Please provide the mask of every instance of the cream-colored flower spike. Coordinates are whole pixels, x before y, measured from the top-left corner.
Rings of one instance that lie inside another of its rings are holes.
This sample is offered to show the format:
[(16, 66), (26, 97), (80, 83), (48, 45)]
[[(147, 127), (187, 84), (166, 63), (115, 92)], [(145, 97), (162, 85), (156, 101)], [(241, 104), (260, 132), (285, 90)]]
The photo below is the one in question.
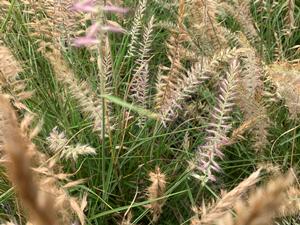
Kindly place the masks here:
[(56, 127), (55, 127), (50, 134), (50, 135), (47, 139), (49, 144), (49, 148), (61, 158), (67, 159), (71, 159), (75, 161), (77, 161), (78, 157), (81, 155), (87, 155), (96, 154), (96, 150), (93, 148), (87, 145), (83, 145), (78, 143), (74, 146), (73, 145), (69, 145), (69, 141), (66, 137), (65, 133), (63, 132), (59, 133)]
[[(1, 84), (12, 78), (17, 76), (18, 74), (18, 73), (22, 72), (22, 68), (20, 64), (15, 58), (12, 54), (9, 48), (0, 45), (0, 84)], [(0, 43), (1, 45), (1, 40)]]

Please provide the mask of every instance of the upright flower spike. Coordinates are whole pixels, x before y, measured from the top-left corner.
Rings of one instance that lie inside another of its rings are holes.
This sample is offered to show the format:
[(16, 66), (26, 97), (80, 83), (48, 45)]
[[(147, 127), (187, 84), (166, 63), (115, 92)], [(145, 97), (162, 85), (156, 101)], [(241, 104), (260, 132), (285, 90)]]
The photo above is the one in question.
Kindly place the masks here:
[(230, 64), (229, 71), (227, 72), (227, 76), (222, 82), (220, 87), (221, 91), (219, 96), (217, 100), (217, 104), (212, 113), (212, 120), (209, 124), (209, 128), (206, 133), (210, 134), (206, 137), (206, 143), (203, 145), (199, 145), (196, 158), (198, 168), (208, 179), (212, 181), (216, 181), (216, 178), (213, 173), (215, 172), (219, 172), (221, 169), (216, 160), (217, 159), (222, 159), (224, 155), (223, 154), (221, 149), (228, 141), (227, 135), (231, 128), (231, 113), (234, 105), (233, 101), (235, 100), (236, 96), (237, 86), (238, 80), (238, 76), (240, 72), (240, 67), (237, 59), (234, 59)]

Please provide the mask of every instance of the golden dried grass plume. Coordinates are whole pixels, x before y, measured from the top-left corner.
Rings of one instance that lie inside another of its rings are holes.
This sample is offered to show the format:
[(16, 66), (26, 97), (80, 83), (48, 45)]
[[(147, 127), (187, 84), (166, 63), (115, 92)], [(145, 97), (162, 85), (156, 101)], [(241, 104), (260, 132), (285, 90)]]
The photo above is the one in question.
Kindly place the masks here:
[[(48, 225), (71, 224), (74, 220), (76, 215), (82, 225), (85, 223), (85, 217), (83, 211), (86, 204), (84, 198), (80, 206), (77, 199), (68, 195), (67, 189), (77, 184), (79, 182), (72, 182), (68, 179), (69, 175), (58, 172), (60, 169), (59, 165), (52, 164), (48, 157), (37, 150), (36, 146), (30, 140), (35, 136), (39, 129), (38, 127), (29, 132), (28, 129), (31, 119), (26, 116), (20, 126), (15, 111), (11, 106), (7, 98), (0, 94), (0, 125), (1, 129), (0, 138), (1, 149), (3, 149), (3, 157), (7, 171), (8, 177), (14, 186), (19, 200), (27, 213), (28, 222), (37, 225)], [(62, 181), (67, 181), (67, 184), (62, 185)]]
[(154, 223), (157, 222), (162, 212), (162, 208), (165, 202), (165, 199), (158, 199), (164, 196), (166, 188), (166, 174), (162, 173), (159, 167), (156, 167), (155, 172), (150, 172), (149, 175), (151, 183), (147, 190), (148, 200), (152, 202), (148, 205), (145, 207), (149, 208), (152, 215), (152, 220)]
[(37, 182), (34, 180), (34, 176), (30, 166), (32, 156), (31, 152), (33, 151), (31, 143), (24, 137), (18, 124), (17, 117), (14, 111), (11, 107), (7, 99), (0, 95), (1, 117), (1, 122), (2, 134), (1, 138), (3, 143), (3, 148), (7, 157), (7, 161), (6, 165), (9, 178), (14, 185), (20, 199), (25, 208), (28, 210), (29, 220), (38, 225), (58, 225), (55, 215), (55, 211), (53, 206), (54, 200), (49, 196), (42, 194), (39, 190)]
[(26, 91), (26, 81), (19, 78), (19, 74), (24, 71), (20, 63), (15, 57), (12, 52), (9, 48), (2, 44), (0, 39), (0, 93), (5, 95), (11, 99), (15, 107), (29, 111), (27, 107), (22, 103), (22, 101), (31, 97), (34, 91)]
[(224, 193), (221, 199), (214, 203), (208, 208), (204, 205), (198, 210), (194, 210), (196, 211), (196, 215), (195, 216), (191, 221), (191, 225), (208, 225), (213, 224), (213, 222), (225, 215), (228, 211), (232, 209), (236, 202), (240, 200), (249, 190), (251, 188), (260, 180), (259, 175), (260, 177), (260, 169), (251, 174), (251, 175), (239, 184), (234, 189), (227, 193)]
[(285, 176), (282, 176), (276, 179), (269, 181), (265, 187), (259, 188), (252, 193), (247, 201), (239, 201), (235, 206), (236, 217), (234, 218), (230, 212), (229, 212), (223, 217), (218, 221), (218, 225), (251, 225), (268, 224), (272, 224), (275, 217), (281, 211), (283, 206), (287, 204), (286, 197), (286, 193), (290, 188), (294, 181), (294, 176), (291, 172)]

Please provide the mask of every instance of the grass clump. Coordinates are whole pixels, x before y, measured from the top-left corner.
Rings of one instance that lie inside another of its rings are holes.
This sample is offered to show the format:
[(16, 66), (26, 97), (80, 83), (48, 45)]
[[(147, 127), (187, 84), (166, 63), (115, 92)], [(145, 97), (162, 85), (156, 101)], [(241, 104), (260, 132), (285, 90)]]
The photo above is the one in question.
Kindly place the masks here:
[[(296, 181), (299, 158), (299, 128), (298, 124), (299, 110), (298, 74), (299, 70), (299, 5), (297, 1), (251, 1), (187, 0), (99, 1), (34, 1), (10, 0), (0, 2), (0, 154), (1, 158), (0, 181), (0, 222), (4, 224), (47, 224), (51, 225), (66, 224), (251, 224), (291, 223), (296, 224), (299, 211), (299, 188)], [(282, 175), (290, 168), (294, 169), (286, 175)]]

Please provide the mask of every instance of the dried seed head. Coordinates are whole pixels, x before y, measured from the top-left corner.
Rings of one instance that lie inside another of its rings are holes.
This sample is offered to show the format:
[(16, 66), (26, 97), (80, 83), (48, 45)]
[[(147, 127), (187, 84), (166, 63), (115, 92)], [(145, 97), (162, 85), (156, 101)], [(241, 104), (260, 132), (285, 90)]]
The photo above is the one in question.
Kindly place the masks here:
[(0, 46), (0, 84), (9, 80), (16, 77), (21, 71), (22, 73), (22, 68), (20, 64), (15, 58), (11, 52), (10, 49), (4, 46)]
[(151, 213), (153, 217), (152, 218), (153, 222), (157, 222), (161, 213), (162, 213), (162, 208), (164, 204), (165, 200), (164, 199), (154, 200), (161, 197), (164, 195), (166, 187), (166, 178), (165, 174), (161, 173), (160, 168), (158, 167), (157, 166), (155, 172), (150, 172), (149, 175), (151, 183), (147, 190), (148, 194), (148, 200), (150, 201), (154, 201), (145, 207), (149, 208)]

